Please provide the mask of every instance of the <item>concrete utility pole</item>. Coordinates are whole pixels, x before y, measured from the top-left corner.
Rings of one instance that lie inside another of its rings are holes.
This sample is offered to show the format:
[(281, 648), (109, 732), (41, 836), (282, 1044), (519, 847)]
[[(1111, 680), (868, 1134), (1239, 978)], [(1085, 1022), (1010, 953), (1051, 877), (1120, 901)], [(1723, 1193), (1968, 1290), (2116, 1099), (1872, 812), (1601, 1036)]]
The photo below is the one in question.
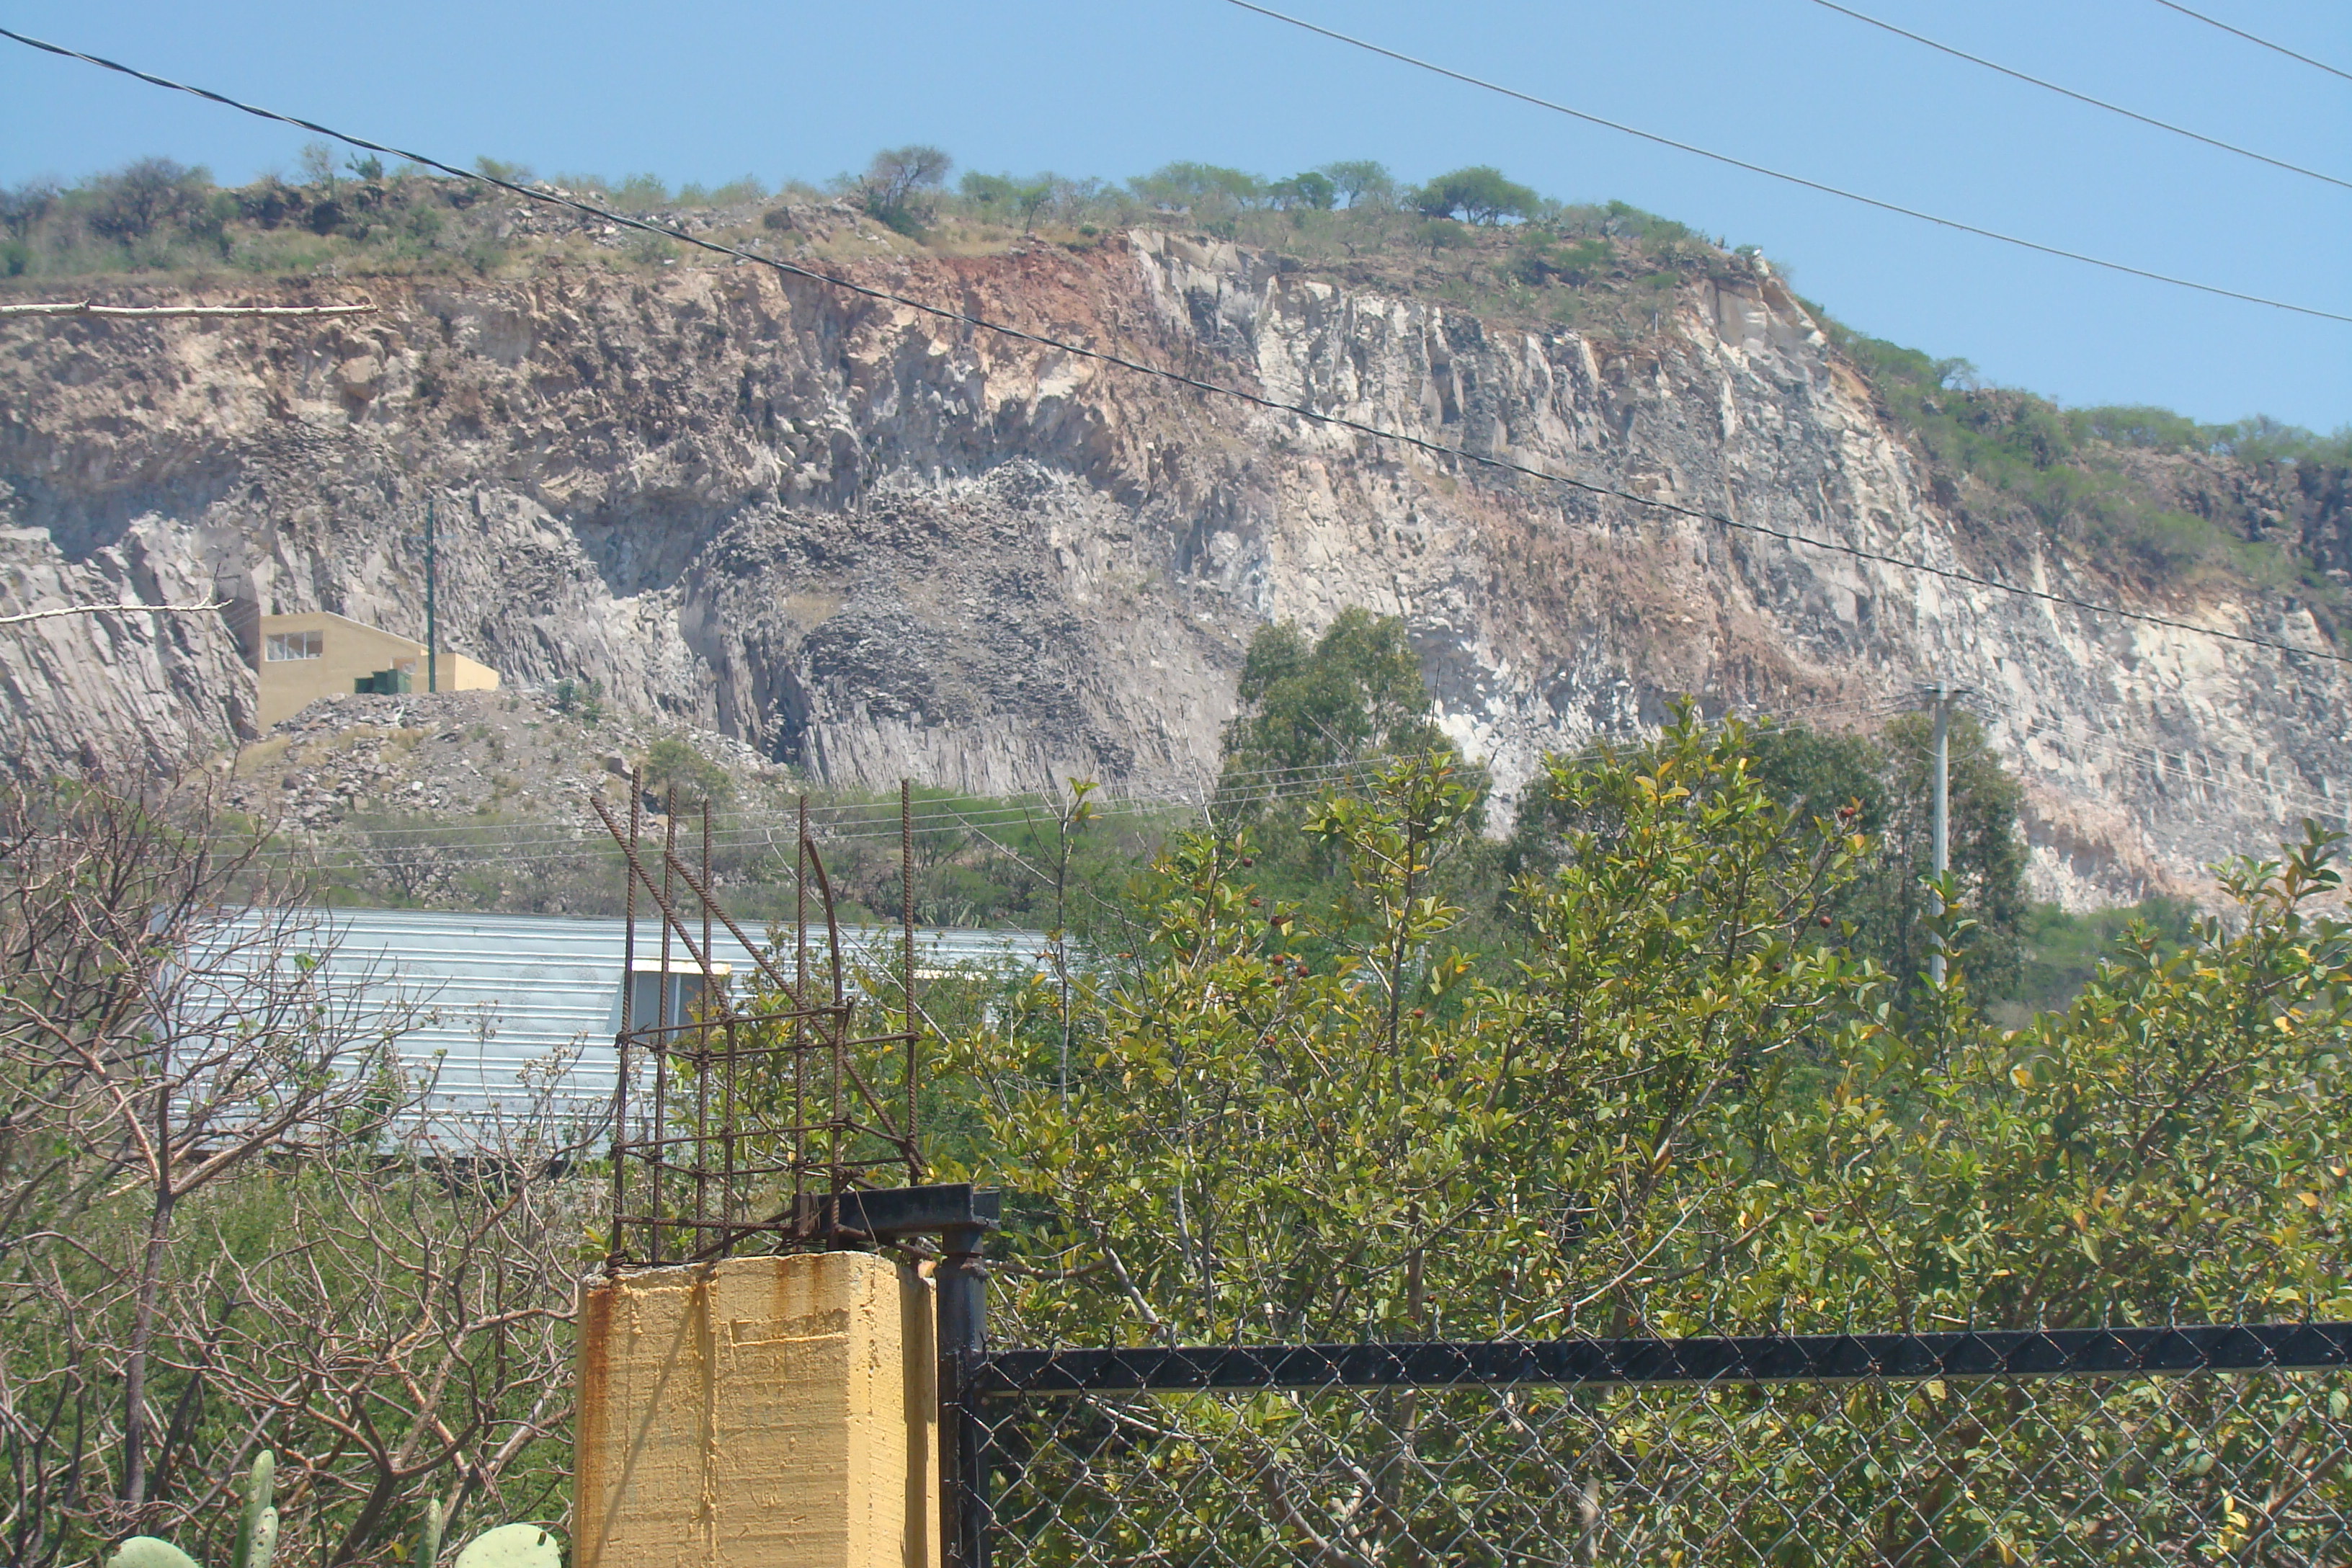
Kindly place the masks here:
[[(1940, 680), (1930, 689), (1933, 702), (1932, 870), (1939, 881), (1939, 889), (1934, 896), (1934, 912), (1939, 917), (1945, 912), (1939, 880), (1949, 869), (1948, 732), (1953, 690), (1948, 682)], [(1940, 987), (1946, 981), (1946, 959), (1939, 946), (1929, 957), (1930, 980)]]
[[(440, 691), (440, 624), (433, 612), (433, 588), (438, 563), (433, 555), (433, 503), (425, 500), (425, 691)], [(1944, 840), (1938, 834), (1938, 844)], [(1935, 798), (1943, 800), (1943, 794)]]

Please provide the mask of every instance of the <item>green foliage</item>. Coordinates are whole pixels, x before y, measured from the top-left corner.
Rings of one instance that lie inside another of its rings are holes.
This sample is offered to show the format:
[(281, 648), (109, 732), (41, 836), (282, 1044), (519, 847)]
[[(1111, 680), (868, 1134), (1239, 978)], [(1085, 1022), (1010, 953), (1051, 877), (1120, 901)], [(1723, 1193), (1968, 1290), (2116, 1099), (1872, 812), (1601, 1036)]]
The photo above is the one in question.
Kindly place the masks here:
[[(1855, 1306), (1909, 1325), (1927, 1310), (1990, 1322), (2080, 1323), (2339, 1312), (2347, 1305), (2344, 1050), (2352, 982), (2344, 922), (2319, 910), (2340, 884), (2334, 841), (2314, 832), (2278, 861), (2233, 865), (2222, 877), (2233, 919), (2201, 922), (2189, 945), (2171, 950), (2145, 926), (2130, 933), (2071, 1007), (2011, 1035), (1955, 1009), (1932, 1030), (1869, 1032), (1824, 1101), (1787, 1113), (1776, 1136), (1807, 1152), (1789, 1191), (1796, 1205), (1772, 1249), (1827, 1250), (1817, 1277), (1852, 1292)], [(1762, 1279), (1790, 1284), (1784, 1265)]]
[(2020, 933), (2022, 956), (2019, 978), (2006, 1007), (1994, 1009), (2006, 1022), (2021, 1025), (2042, 1011), (2063, 1011), (2091, 981), (2120, 941), (2140, 941), (2134, 928), (2143, 927), (2163, 952), (2178, 952), (2193, 942), (2197, 925), (2196, 908), (2187, 900), (2154, 895), (2132, 906), (2072, 913), (2053, 904), (2031, 905)]
[(702, 754), (682, 737), (666, 737), (650, 744), (641, 763), (646, 790), (656, 802), (674, 798), (679, 811), (721, 806), (734, 795), (734, 781), (723, 767)]
[[(1937, 936), (1925, 879), (1932, 869), (1932, 723), (1922, 715), (1906, 715), (1874, 737), (1828, 734), (1798, 727), (1759, 729), (1751, 741), (1757, 774), (1791, 811), (1819, 816), (1871, 838), (1872, 848), (1830, 913), (1852, 949), (1907, 981), (1925, 973)], [(1953, 714), (1948, 739), (1951, 867), (1959, 900), (1969, 911), (1970, 925), (1954, 938), (1979, 996), (2006, 996), (2017, 984), (2027, 905), (2024, 889), (2026, 850), (2018, 825), (2022, 789), (1991, 752), (1978, 721), (1964, 711)]]
[(276, 1551), (279, 1528), (278, 1513), (273, 1503), (275, 1460), (272, 1451), (264, 1448), (256, 1458), (246, 1478), (232, 1568), (269, 1568)]
[(1041, 216), (1055, 199), (1056, 181), (1049, 173), (1028, 180), (1018, 180), (1008, 174), (990, 175), (974, 171), (966, 174), (960, 184), (960, 194), (983, 216), (998, 217), (1001, 221), (1018, 222), (1024, 231), (1033, 230)]
[(2202, 567), (2221, 567), (2265, 584), (2297, 584), (2332, 601), (2333, 588), (2302, 562), (2293, 542), (2259, 538), (2251, 514), (2235, 533), (2221, 521), (2171, 507), (2119, 458), (2129, 451), (2236, 458), (2252, 464), (2342, 464), (2352, 460), (2352, 427), (2327, 437), (2258, 417), (2228, 425), (2206, 426), (2161, 409), (2133, 405), (2066, 409), (2032, 394), (1985, 386), (1966, 360), (1944, 359), (1852, 332), (1823, 318), (1833, 336), (1937, 466), (1979, 483), (2000, 500), (2022, 511), (2051, 534), (2110, 548), (2113, 559), (2158, 575), (2178, 575)]
[(1269, 188), (1262, 178), (1236, 169), (1192, 162), (1176, 162), (1129, 181), (1129, 188), (1137, 199), (1149, 207), (1212, 218), (1265, 204)]
[(1272, 205), (1279, 208), (1328, 211), (1338, 204), (1339, 187), (1329, 176), (1318, 171), (1307, 171), (1268, 186), (1267, 195)]
[(916, 234), (931, 216), (933, 200), (953, 165), (952, 158), (941, 149), (926, 144), (912, 144), (879, 151), (851, 186), (867, 213), (898, 232)]
[(453, 1568), (562, 1568), (561, 1549), (553, 1534), (540, 1525), (518, 1523), (495, 1528), (478, 1536), (458, 1553)]
[(1452, 911), (1402, 893), (1409, 860), (1377, 864), (1462, 808), (1459, 783), (1443, 764), (1422, 764), (1329, 832), (1367, 846), (1359, 864), (1386, 925), (1364, 931), (1346, 961), (1314, 971), (1291, 953), (1292, 911), (1260, 908), (1234, 873), (1247, 845), (1202, 835), (1182, 841), (1161, 866), (1152, 895), (1158, 923), (1130, 970), (1083, 976), (1076, 1002), (1082, 1058), (1065, 1099), (1048, 1065), (1062, 1017), (1060, 998), (1042, 984), (1015, 996), (1005, 1031), (982, 1030), (953, 1044), (981, 1098), (992, 1152), (984, 1165), (1042, 1209), (1022, 1230), (1020, 1254), (1044, 1263), (1057, 1257), (1084, 1271), (1078, 1289), (1017, 1289), (1024, 1331), (1102, 1331), (1122, 1319), (1134, 1331), (1191, 1339), (1305, 1333), (1333, 1321), (1404, 1322), (1412, 1316), (1401, 1274), (1377, 1278), (1454, 1199), (1471, 1148), (1413, 1149), (1407, 1136), (1465, 1098), (1435, 1067), (1442, 1037), (1427, 1024), (1428, 1006), (1453, 981), (1451, 967), (1425, 963), (1423, 949)]
[(1329, 180), (1340, 199), (1351, 209), (1359, 205), (1381, 204), (1392, 200), (1397, 191), (1397, 182), (1383, 163), (1367, 160), (1345, 160), (1325, 164), (1317, 172)]
[(198, 1568), (194, 1560), (168, 1542), (155, 1537), (137, 1536), (125, 1540), (107, 1560), (107, 1568)]
[(1527, 218), (1535, 216), (1541, 200), (1532, 189), (1509, 181), (1492, 166), (1476, 165), (1439, 175), (1412, 193), (1409, 199), (1416, 210), (1430, 217), (1457, 217), (1482, 225), (1494, 225), (1507, 218)]
[(1223, 742), (1224, 777), (1220, 795), (1250, 795), (1287, 775), (1385, 756), (1453, 752), (1452, 746), (1431, 718), (1432, 703), (1402, 620), (1349, 607), (1312, 643), (1294, 623), (1268, 623), (1253, 635), (1237, 689), (1241, 711), (1228, 727)]
[[(1999, 998), (2015, 992), (2022, 948), (2026, 852), (2018, 826), (2022, 790), (1987, 747), (1981, 727), (1967, 713), (1956, 713), (1949, 732), (1951, 891), (1969, 916), (1965, 927), (1947, 932), (1936, 921), (1926, 879), (1931, 869), (1931, 726), (1916, 714), (1897, 719), (1876, 735), (1836, 733), (1766, 724), (1744, 731), (1751, 776), (1794, 819), (1818, 821), (1824, 831), (1861, 836), (1864, 842), (1835, 896), (1820, 910), (1834, 941), (1908, 984), (1926, 973), (1930, 950), (1946, 942), (1968, 970), (1976, 995)], [(1583, 823), (1559, 793), (1532, 792), (1525, 798), (1503, 861), (1514, 870), (1545, 872), (1559, 864)]]
[[(551, 1531), (537, 1524), (509, 1524), (486, 1530), (460, 1551), (454, 1568), (562, 1568), (561, 1548)], [(278, 1511), (271, 1504), (275, 1456), (264, 1449), (248, 1473), (243, 1490), (245, 1505), (231, 1562), (232, 1568), (270, 1568), (278, 1536)], [(173, 1544), (151, 1536), (127, 1539), (108, 1560), (107, 1568), (199, 1568), (194, 1560)], [(438, 1499), (428, 1500), (412, 1568), (433, 1568), (438, 1557), (446, 1511)]]
[(1612, 268), (1617, 261), (1616, 248), (1603, 237), (1588, 237), (1570, 246), (1550, 242), (1539, 233), (1530, 233), (1508, 264), (1512, 275), (1526, 285), (1540, 286), (1555, 279), (1580, 286)]
[(1635, 239), (1653, 246), (1703, 240), (1703, 237), (1685, 224), (1654, 215), (1624, 202), (1613, 199), (1599, 209), (1580, 209), (1594, 216), (1586, 222), (1595, 222), (1600, 232)]
[(331, 164), (311, 170), (316, 178), (292, 185), (272, 176), (236, 190), (215, 189), (203, 171), (150, 158), (63, 190), (41, 181), (0, 195), (0, 272), (32, 277), (116, 272), (230, 270), (264, 275), (307, 271), (342, 258), (359, 270), (401, 270), (496, 266), (510, 251), (491, 218), (498, 198), (488, 201), (470, 184), (406, 174), (368, 175), (366, 160), (353, 166), (359, 184), (337, 178)]
[(589, 196), (600, 205), (630, 214), (649, 214), (677, 208), (723, 207), (761, 201), (768, 195), (763, 183), (750, 174), (710, 188), (691, 181), (673, 192), (658, 174), (643, 171), (615, 182), (592, 174), (562, 174), (551, 183), (566, 191)]
[(604, 715), (602, 683), (591, 679), (584, 680), (568, 677), (558, 681), (551, 691), (554, 710), (565, 716), (577, 718), (592, 727), (600, 722)]
[[(1867, 868), (1868, 838), (1831, 816), (1792, 808), (1756, 769), (1749, 731), (1683, 719), (1654, 745), (1551, 763), (1542, 784), (1567, 840), (1558, 864), (1522, 875), (1514, 891), (1529, 935), (1511, 974), (1483, 980), (1453, 945), (1465, 911), (1430, 890), (1438, 847), (1472, 831), (1477, 789), (1450, 760), (1398, 763), (1363, 791), (1334, 795), (1305, 824), (1339, 861), (1346, 896), (1328, 907), (1267, 898), (1254, 878), (1257, 836), (1195, 834), (1174, 844), (1144, 894), (1150, 928), (1133, 951), (1084, 976), (1068, 1003), (1036, 984), (948, 1044), (982, 1129), (966, 1170), (1015, 1194), (999, 1300), (1010, 1339), (1028, 1342), (1289, 1340), (2144, 1321), (2352, 1310), (2346, 1041), (2352, 1026), (2352, 929), (2323, 910), (2338, 888), (2334, 841), (2315, 833), (2279, 861), (2228, 869), (2231, 918), (2200, 922), (2182, 947), (2135, 926), (2070, 1007), (2010, 1033), (1983, 1019), (1960, 978), (1904, 1008), (1890, 976), (1820, 924)], [(1066, 1026), (1076, 1065), (1066, 1092), (1052, 1078), (1050, 1046)]]
[(681, 254), (680, 248), (676, 242), (665, 237), (638, 230), (630, 232), (623, 242), (622, 250), (632, 260), (642, 266), (661, 266), (676, 261)]
[(138, 160), (116, 174), (100, 177), (88, 193), (85, 219), (94, 233), (127, 244), (146, 238), (166, 222), (183, 217), (199, 207), (210, 190), (210, 180), (204, 169), (188, 167), (161, 157)]
[(1399, 763), (1361, 795), (1333, 797), (1308, 822), (1345, 866), (1347, 919), (1260, 898), (1247, 876), (1251, 842), (1196, 835), (1171, 852), (1152, 895), (1157, 928), (1133, 961), (1088, 987), (1079, 1007), (1086, 1064), (1063, 1116), (1033, 1078), (1034, 1005), (959, 1047), (984, 1102), (992, 1149), (982, 1168), (1037, 1205), (1011, 1238), (1018, 1259), (1054, 1273), (1051, 1287), (1010, 1281), (1011, 1311), (1025, 1333), (1181, 1339), (1465, 1336), (1590, 1328), (1663, 1244), (1681, 1261), (1727, 1236), (1688, 1231), (1692, 1202), (1724, 1188), (1736, 1162), (1694, 1136), (1718, 1124), (1736, 1086), (1857, 1011), (1870, 981), (1837, 952), (1796, 939), (1853, 849), (1846, 839), (1788, 823), (1727, 749), (1687, 726), (1646, 757), (1554, 771), (1549, 785), (1612, 823), (1552, 875), (1521, 888), (1538, 939), (1517, 984), (1482, 985), (1447, 942), (1464, 911), (1426, 890), (1437, 847), (1474, 829), (1477, 785), (1451, 760)]

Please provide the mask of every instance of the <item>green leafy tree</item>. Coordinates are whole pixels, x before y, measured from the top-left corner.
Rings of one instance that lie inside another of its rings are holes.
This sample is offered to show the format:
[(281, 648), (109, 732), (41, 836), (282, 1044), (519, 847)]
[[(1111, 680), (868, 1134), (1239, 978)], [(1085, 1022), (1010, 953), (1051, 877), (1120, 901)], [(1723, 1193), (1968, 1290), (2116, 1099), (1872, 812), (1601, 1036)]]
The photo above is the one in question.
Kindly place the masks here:
[(1384, 203), (1393, 199), (1397, 190), (1397, 183), (1383, 163), (1367, 160), (1348, 160), (1324, 164), (1317, 172), (1330, 180), (1340, 199), (1350, 208)]
[[(1915, 980), (1928, 968), (1933, 901), (1924, 880), (1932, 869), (1932, 726), (1923, 715), (1895, 719), (1876, 736), (1824, 732), (1798, 726), (1759, 728), (1750, 741), (1757, 775), (1793, 811), (1829, 817), (1870, 837), (1873, 847), (1832, 912), (1854, 952), (1871, 957), (1901, 979)], [(1988, 746), (1981, 726), (1971, 715), (1954, 714), (1948, 738), (1951, 867), (1959, 901), (1970, 922), (1953, 937), (1979, 996), (2011, 994), (2020, 982), (2029, 905), (2025, 887), (2026, 851), (2019, 826), (2022, 788)]]
[(864, 174), (850, 184), (868, 214), (894, 229), (912, 233), (931, 216), (932, 199), (954, 164), (951, 157), (941, 149), (926, 144), (910, 144), (877, 153)]
[(717, 809), (731, 799), (735, 784), (726, 770), (694, 748), (692, 744), (681, 737), (665, 737), (648, 745), (642, 765), (646, 791), (657, 803), (674, 798), (679, 810)]
[(1339, 192), (1337, 185), (1328, 176), (1318, 171), (1307, 171), (1269, 186), (1268, 195), (1274, 205), (1283, 208), (1312, 210), (1329, 210), (1337, 205)]
[(985, 215), (1020, 223), (1025, 233), (1034, 229), (1041, 215), (1053, 205), (1057, 183), (1051, 174), (1041, 174), (1030, 180), (1020, 180), (1009, 175), (990, 175), (974, 171), (967, 173), (960, 183), (960, 194)]
[[(1982, 996), (2007, 995), (2018, 980), (2028, 901), (2025, 889), (2026, 847), (2018, 825), (2023, 801), (2022, 786), (1992, 752), (1977, 719), (1958, 711), (1950, 720), (1948, 741), (1950, 860), (1958, 900), (1972, 923), (1958, 936), (1958, 949)], [(1906, 976), (1924, 972), (1933, 935), (1925, 879), (1932, 872), (1932, 721), (1913, 713), (1891, 721), (1884, 733), (1887, 784), (1878, 837), (1876, 885), (1864, 895), (1880, 900), (1879, 910), (1859, 911), (1866, 918), (1884, 912), (1872, 928), (1880, 944), (1870, 948), (1892, 971)]]
[(1272, 623), (1257, 630), (1247, 651), (1238, 686), (1240, 711), (1225, 731), (1221, 796), (1248, 797), (1274, 787), (1272, 783), (1376, 757), (1448, 752), (1454, 749), (1433, 721), (1431, 698), (1402, 619), (1346, 609), (1313, 641), (1293, 622)]
[(1411, 199), (1414, 209), (1430, 217), (1459, 217), (1469, 222), (1490, 226), (1509, 218), (1527, 218), (1536, 214), (1541, 199), (1531, 188), (1511, 182), (1492, 166), (1476, 165), (1439, 175), (1416, 190)]
[(1537, 935), (1513, 984), (1484, 984), (1452, 944), (1464, 915), (1432, 882), (1443, 849), (1475, 831), (1479, 781), (1450, 756), (1398, 762), (1366, 792), (1329, 796), (1304, 825), (1339, 857), (1349, 896), (1322, 909), (1265, 899), (1251, 874), (1255, 840), (1196, 835), (1175, 847), (1150, 891), (1157, 923), (1131, 959), (1089, 978), (1072, 1003), (1076, 1059), (1066, 1112), (1044, 1062), (1059, 1037), (1062, 999), (1041, 983), (1002, 1030), (959, 1042), (961, 1058), (990, 1110), (991, 1178), (1047, 1205), (1016, 1245), (1032, 1263), (1079, 1270), (1080, 1286), (1022, 1295), (1015, 1311), (1042, 1332), (1297, 1336), (1348, 1331), (1481, 1333), (1565, 1330), (1640, 1319), (1650, 1269), (1696, 1280), (1759, 1222), (1735, 1195), (1780, 1061), (1816, 1055), (1867, 1008), (1875, 973), (1813, 938), (1818, 914), (1859, 851), (1854, 837), (1789, 817), (1723, 740), (1686, 722), (1654, 752), (1553, 767), (1546, 781), (1583, 824), (1570, 857), (1519, 888)]
[[(1063, 1013), (1042, 983), (950, 1043), (982, 1124), (965, 1172), (1014, 1194), (994, 1301), (1008, 1341), (1097, 1344), (2146, 1322), (2352, 1311), (2346, 1040), (2352, 1032), (2352, 930), (2334, 913), (2336, 841), (2315, 833), (2279, 861), (2230, 869), (2231, 920), (2206, 922), (2187, 952), (2136, 930), (2069, 1011), (2014, 1033), (1988, 1026), (1957, 982), (1899, 1011), (1885, 976), (1822, 923), (1860, 869), (1870, 841), (1760, 779), (1742, 728), (1713, 731), (1685, 716), (1654, 745), (1550, 763), (1540, 784), (1569, 842), (1558, 863), (1519, 879), (1532, 938), (1514, 979), (1483, 983), (1449, 947), (1462, 911), (1423, 893), (1431, 847), (1468, 830), (1475, 794), (1445, 763), (1406, 763), (1308, 818), (1343, 859), (1359, 918), (1342, 925), (1257, 891), (1248, 838), (1188, 837), (1161, 864), (1149, 942), (1087, 978), (1073, 1010), (1079, 1063), (1065, 1103), (1046, 1068)], [(1492, 1394), (1171, 1395), (1087, 1405), (1117, 1439), (1079, 1444), (1066, 1419), (1028, 1461), (1050, 1509), (1005, 1520), (1047, 1562), (1118, 1542), (1204, 1552), (1235, 1528), (1327, 1559), (1402, 1561), (1434, 1539), (1591, 1539), (1599, 1517), (1625, 1561), (1715, 1561), (1725, 1540), (1805, 1542), (1808, 1518), (1851, 1520), (1869, 1561), (2116, 1563), (2143, 1542), (2197, 1538), (2234, 1552), (2264, 1516), (2228, 1487), (2252, 1475), (2269, 1499), (2345, 1496), (2331, 1459), (2301, 1443), (2309, 1390), (2250, 1382), (2221, 1403), (2151, 1380), (2111, 1387), (1899, 1383), (1691, 1390), (1515, 1391), (1501, 1419)], [(2274, 1542), (2292, 1547), (2315, 1527), (2279, 1515)], [(1575, 1434), (1538, 1453), (1505, 1432)]]
[(1267, 195), (1266, 182), (1244, 171), (1194, 162), (1175, 162), (1129, 182), (1134, 195), (1147, 205), (1165, 210), (1189, 212), (1197, 216), (1212, 216), (1263, 205)]
[(127, 245), (145, 237), (164, 224), (197, 212), (210, 189), (210, 180), (204, 168), (185, 166), (165, 158), (147, 158), (131, 163), (117, 173), (93, 182), (88, 221), (92, 231)]
[(2313, 830), (2279, 860), (2225, 867), (2221, 880), (2231, 918), (2203, 921), (2185, 948), (2147, 924), (2136, 925), (2071, 1006), (2012, 1033), (1986, 1026), (1952, 990), (1936, 1015), (1900, 1027), (1890, 1016), (1859, 1030), (1829, 1092), (1790, 1104), (1773, 1133), (1774, 1163), (1787, 1196), (1751, 1289), (1758, 1300), (1797, 1295), (1861, 1317), (1910, 1327), (1953, 1320), (2000, 1326), (2219, 1320), (2352, 1309), (2352, 1187), (2346, 1183), (2347, 1026), (2352, 1026), (2352, 929), (2328, 909), (2341, 886), (2337, 837)]
[(476, 170), (488, 178), (520, 185), (530, 184), (536, 177), (535, 172), (529, 164), (517, 161), (504, 160), (482, 154), (476, 159)]

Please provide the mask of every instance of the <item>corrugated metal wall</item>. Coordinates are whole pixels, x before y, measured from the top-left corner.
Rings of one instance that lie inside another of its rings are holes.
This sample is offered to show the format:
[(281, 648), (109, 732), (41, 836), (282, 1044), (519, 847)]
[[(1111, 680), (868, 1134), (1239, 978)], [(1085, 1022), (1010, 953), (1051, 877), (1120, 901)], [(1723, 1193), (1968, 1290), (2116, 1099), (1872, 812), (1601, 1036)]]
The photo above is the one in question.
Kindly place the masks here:
[[(414, 1007), (417, 1021), (399, 1037), (396, 1052), (415, 1081), (432, 1084), (419, 1114), (436, 1126), (457, 1127), (528, 1114), (545, 1100), (565, 1118), (595, 1119), (608, 1111), (614, 1087), (625, 931), (621, 920), (368, 910), (307, 911), (297, 945), (319, 957), (331, 985), (360, 994), (378, 1017)], [(1046, 943), (1041, 932), (917, 928), (919, 972), (969, 966), (1036, 966)], [(853, 963), (870, 944), (877, 964), (896, 960), (897, 928), (844, 928), (845, 960)], [(730, 967), (738, 991), (756, 968), (750, 954), (720, 927), (713, 931), (712, 958)], [(640, 972), (659, 963), (660, 923), (640, 919), (637, 956)], [(821, 956), (821, 933), (813, 931), (812, 962)], [(247, 929), (281, 914), (231, 922)], [(673, 966), (686, 963), (686, 953), (673, 942)]]

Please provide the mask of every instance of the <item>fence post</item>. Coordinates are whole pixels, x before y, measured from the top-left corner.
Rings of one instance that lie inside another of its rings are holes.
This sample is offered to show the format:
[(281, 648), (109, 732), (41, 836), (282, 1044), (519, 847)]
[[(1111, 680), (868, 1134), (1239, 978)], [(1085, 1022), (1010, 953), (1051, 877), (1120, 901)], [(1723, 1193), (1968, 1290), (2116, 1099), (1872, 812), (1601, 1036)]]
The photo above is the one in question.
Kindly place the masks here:
[(988, 1432), (976, 1416), (972, 1386), (986, 1350), (985, 1279), (980, 1256), (984, 1229), (973, 1225), (944, 1231), (940, 1263), (935, 1274), (940, 1365), (940, 1442), (944, 1476), (941, 1534), (946, 1568), (988, 1568), (992, 1519), (986, 1458)]
[(929, 1568), (939, 1561), (937, 1395), (930, 1374), (938, 1363), (931, 1292), (914, 1268), (873, 1253), (839, 1250), (626, 1271), (591, 1281), (584, 1293), (580, 1337), (573, 1563), (582, 1568)]

